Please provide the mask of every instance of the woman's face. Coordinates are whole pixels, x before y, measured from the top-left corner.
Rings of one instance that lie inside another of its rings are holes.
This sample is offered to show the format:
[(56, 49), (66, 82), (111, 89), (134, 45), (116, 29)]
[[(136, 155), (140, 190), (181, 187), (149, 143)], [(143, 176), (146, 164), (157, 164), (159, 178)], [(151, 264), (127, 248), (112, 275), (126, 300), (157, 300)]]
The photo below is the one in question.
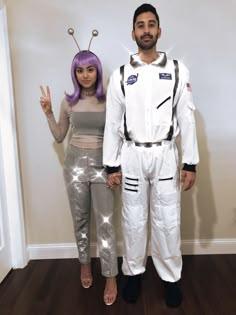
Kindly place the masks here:
[(92, 91), (96, 89), (97, 74), (97, 70), (95, 66), (89, 65), (83, 65), (85, 66), (80, 66), (76, 68), (76, 73), (75, 71), (76, 77), (83, 90), (90, 91)]

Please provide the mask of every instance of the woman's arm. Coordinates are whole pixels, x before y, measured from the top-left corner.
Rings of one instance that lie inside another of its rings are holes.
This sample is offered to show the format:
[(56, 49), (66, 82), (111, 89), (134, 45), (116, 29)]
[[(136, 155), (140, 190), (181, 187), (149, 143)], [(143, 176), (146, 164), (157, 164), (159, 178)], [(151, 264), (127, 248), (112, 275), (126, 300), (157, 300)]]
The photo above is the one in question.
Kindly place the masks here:
[(46, 91), (44, 90), (42, 86), (40, 86), (40, 89), (42, 94), (40, 98), (40, 102), (42, 109), (46, 116), (48, 120), (49, 127), (53, 136), (55, 140), (59, 143), (63, 142), (64, 139), (68, 131), (69, 127), (69, 119), (68, 114), (64, 105), (64, 102), (62, 102), (61, 107), (60, 114), (58, 122), (56, 122), (52, 109), (50, 90), (48, 86), (46, 87)]

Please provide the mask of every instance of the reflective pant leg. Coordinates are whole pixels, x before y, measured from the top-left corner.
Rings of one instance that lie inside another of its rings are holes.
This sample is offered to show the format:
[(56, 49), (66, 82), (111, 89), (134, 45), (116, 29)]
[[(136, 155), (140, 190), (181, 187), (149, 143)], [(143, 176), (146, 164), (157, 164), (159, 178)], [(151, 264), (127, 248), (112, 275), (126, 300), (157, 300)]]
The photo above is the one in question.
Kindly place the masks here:
[(87, 170), (87, 158), (85, 150), (81, 150), (76, 147), (69, 145), (67, 148), (65, 157), (63, 173), (68, 196), (69, 203), (72, 216), (77, 247), (78, 247), (78, 253), (80, 262), (84, 264), (90, 263), (90, 232), (89, 234), (91, 203), (90, 188), (86, 168)]
[(114, 192), (104, 183), (91, 183), (91, 195), (95, 216), (96, 225), (97, 233), (97, 240), (100, 258), (101, 263), (102, 275), (106, 277), (112, 277), (117, 275), (118, 271), (117, 264), (116, 243), (116, 239), (114, 223)]
[(124, 246), (123, 249), (123, 259), (122, 270), (125, 275), (137, 275), (145, 272), (147, 255), (148, 219), (148, 203), (147, 199), (149, 186), (148, 182), (144, 178), (142, 171), (142, 167), (140, 167), (141, 159), (140, 151), (136, 150), (134, 148), (124, 147), (122, 154), (122, 161), (121, 165), (122, 169), (122, 219), (123, 241)]
[(73, 221), (74, 231), (75, 236), (78, 249), (79, 260), (81, 264), (85, 264), (90, 263), (90, 211), (91, 206), (90, 197), (90, 190), (89, 183), (71, 182), (66, 184), (69, 199), (70, 207)]
[(180, 279), (182, 267), (182, 258), (180, 248), (181, 243), (180, 232), (180, 199), (179, 180), (174, 153), (175, 152), (170, 150), (164, 157), (164, 162), (157, 179), (157, 176), (152, 183), (151, 188), (150, 212), (151, 218), (151, 254), (156, 269), (161, 278), (166, 281), (174, 282)]

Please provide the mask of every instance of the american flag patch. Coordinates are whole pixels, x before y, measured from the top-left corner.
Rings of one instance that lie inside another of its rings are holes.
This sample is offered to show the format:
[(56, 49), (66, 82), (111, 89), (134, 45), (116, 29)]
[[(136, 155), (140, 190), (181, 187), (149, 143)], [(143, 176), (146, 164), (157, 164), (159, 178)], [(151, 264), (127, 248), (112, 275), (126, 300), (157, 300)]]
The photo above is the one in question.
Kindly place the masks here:
[(190, 92), (192, 92), (192, 87), (190, 83), (187, 83), (186, 86), (187, 86), (187, 90)]

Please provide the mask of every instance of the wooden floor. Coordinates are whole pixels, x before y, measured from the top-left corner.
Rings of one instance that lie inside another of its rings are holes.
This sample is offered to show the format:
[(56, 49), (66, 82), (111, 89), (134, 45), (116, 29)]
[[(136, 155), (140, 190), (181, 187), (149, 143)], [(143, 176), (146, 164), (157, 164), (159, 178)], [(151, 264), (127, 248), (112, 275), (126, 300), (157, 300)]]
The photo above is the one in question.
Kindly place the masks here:
[[(181, 306), (176, 309), (167, 308), (163, 298), (163, 286), (149, 257), (147, 264), (147, 272), (143, 275), (142, 288), (142, 293), (137, 303), (133, 305), (125, 303), (120, 294), (113, 306), (105, 306), (103, 302), (103, 290), (105, 281), (100, 274), (100, 264), (98, 259), (93, 259), (93, 269), (94, 285), (89, 289), (83, 289), (80, 284), (80, 271), (77, 259), (68, 259), (31, 261), (25, 269), (11, 271), (0, 286), (0, 315), (104, 315), (108, 314), (117, 315), (178, 315), (182, 314), (189, 315), (236, 315), (236, 255), (200, 255), (198, 256), (183, 256), (184, 264), (182, 279), (182, 284), (184, 300)], [(124, 278), (120, 272), (118, 279), (119, 292), (124, 284)], [(119, 259), (119, 269), (121, 265), (121, 259)]]

